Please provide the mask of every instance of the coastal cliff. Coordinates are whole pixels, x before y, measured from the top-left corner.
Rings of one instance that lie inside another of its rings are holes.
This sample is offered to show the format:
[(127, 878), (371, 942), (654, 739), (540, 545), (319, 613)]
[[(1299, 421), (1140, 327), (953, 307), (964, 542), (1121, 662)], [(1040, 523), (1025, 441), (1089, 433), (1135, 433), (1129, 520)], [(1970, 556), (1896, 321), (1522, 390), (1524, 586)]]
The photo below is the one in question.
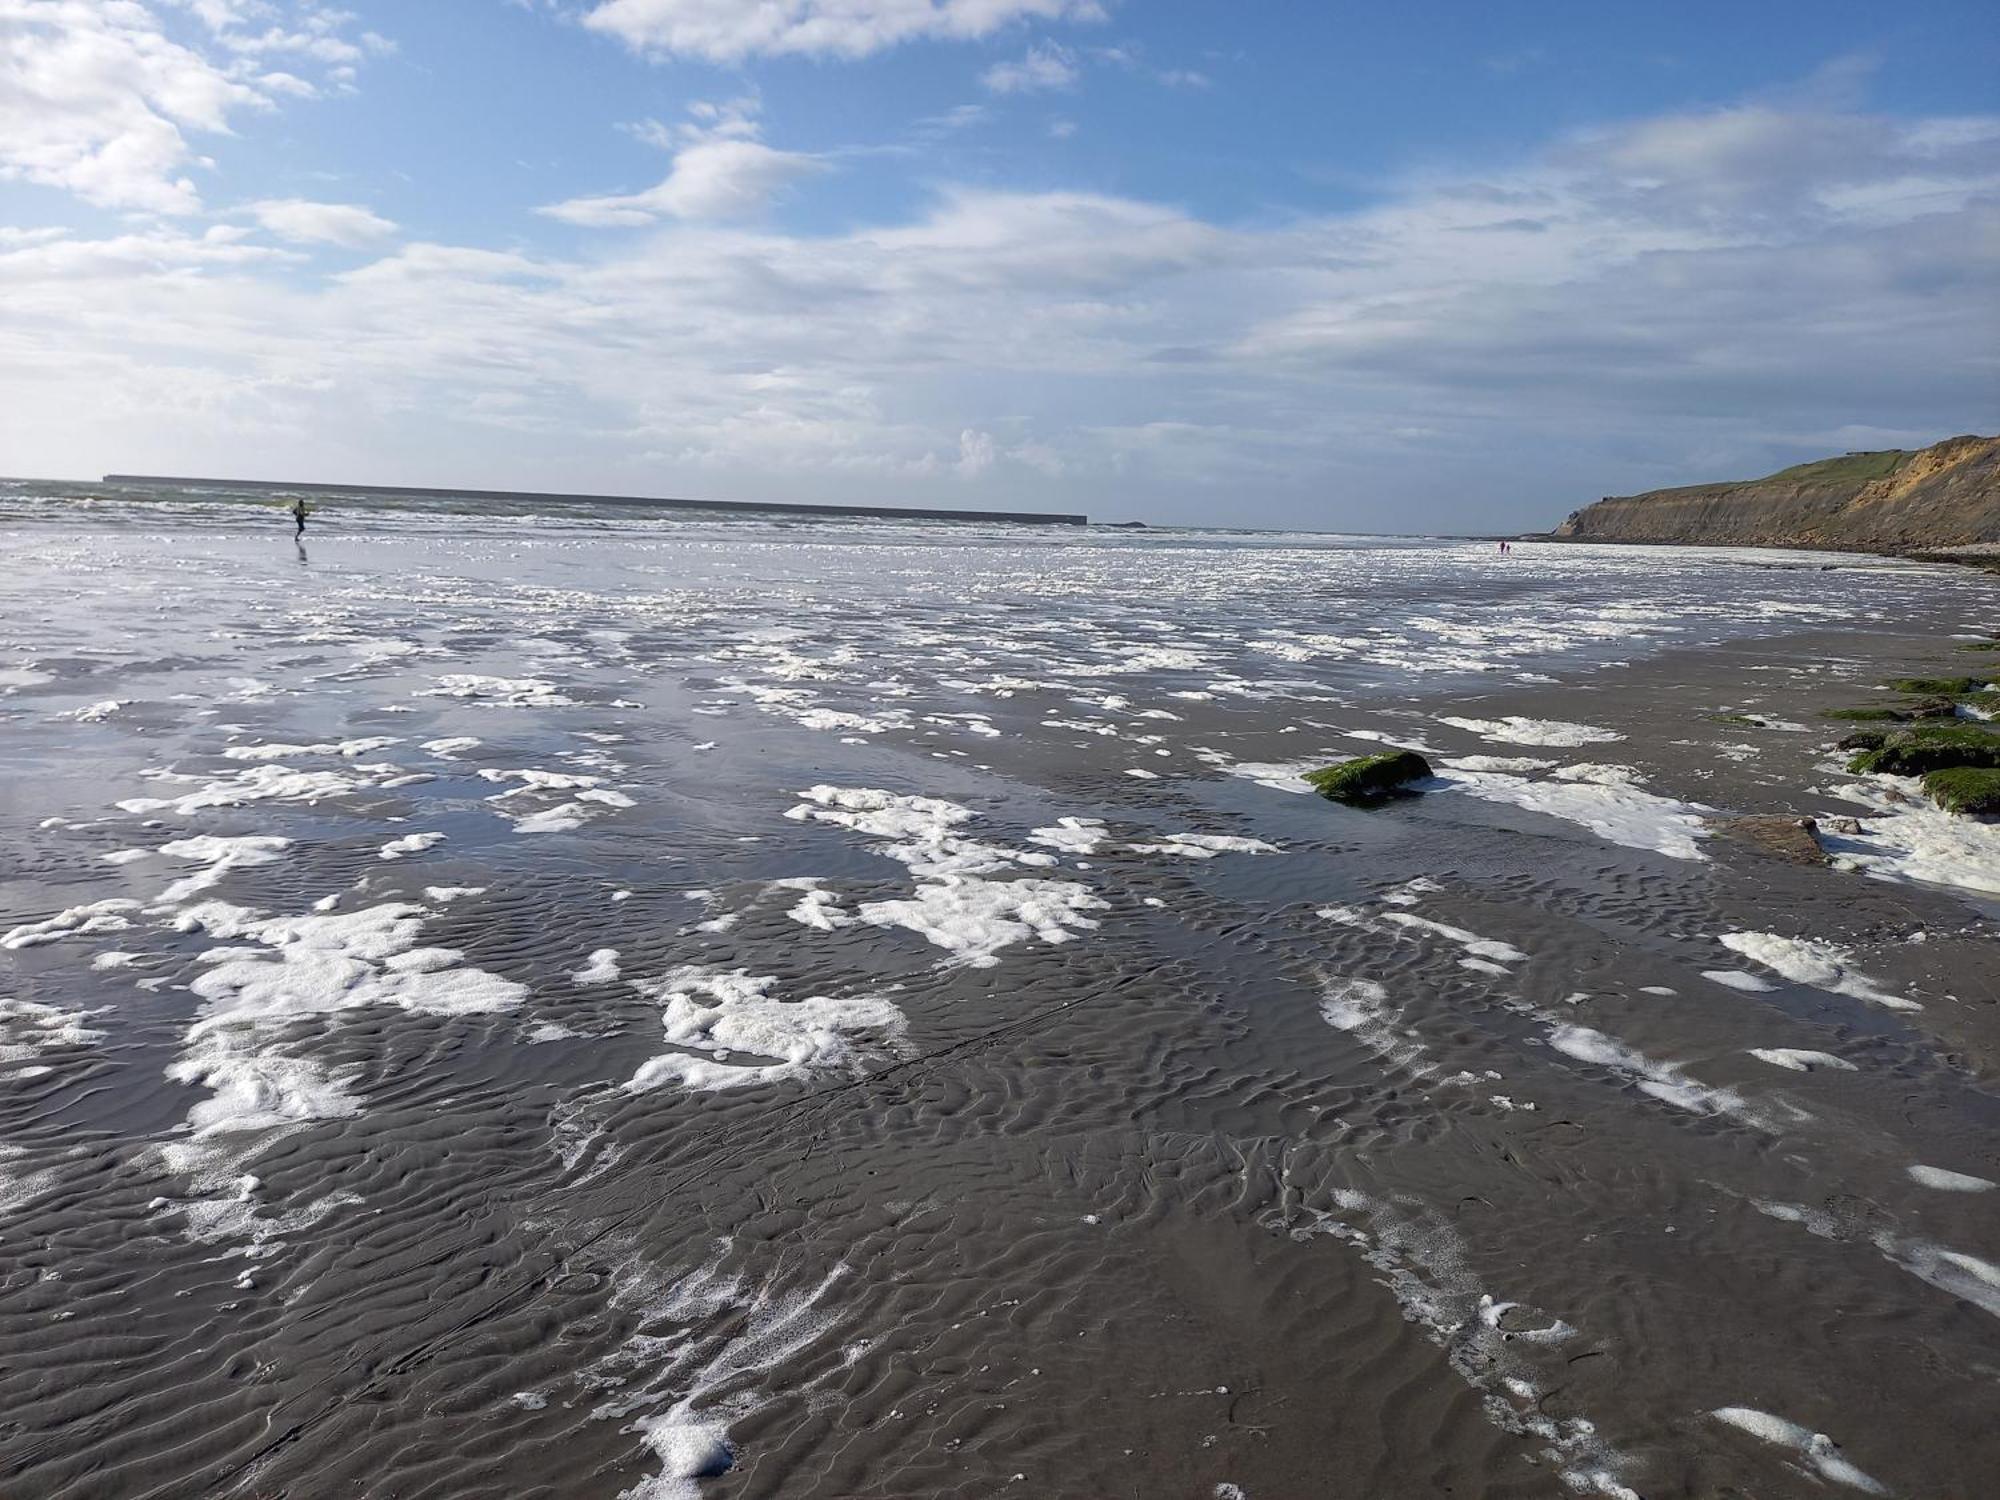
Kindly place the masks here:
[(1605, 499), (1571, 514), (1552, 535), (1579, 541), (1640, 542), (1813, 547), (1893, 553), (1944, 551), (2000, 543), (2000, 437), (1960, 436), (1918, 450), (1857, 453), (1796, 466), (1761, 479), (1698, 485)]

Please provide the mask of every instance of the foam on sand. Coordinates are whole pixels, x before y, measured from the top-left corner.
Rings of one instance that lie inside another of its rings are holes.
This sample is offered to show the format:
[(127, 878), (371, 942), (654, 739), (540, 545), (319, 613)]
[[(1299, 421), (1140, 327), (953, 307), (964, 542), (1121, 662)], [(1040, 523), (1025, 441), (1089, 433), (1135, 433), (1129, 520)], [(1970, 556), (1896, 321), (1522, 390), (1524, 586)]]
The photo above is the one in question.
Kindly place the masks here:
[(83, 1025), (92, 1012), (65, 1009), (43, 1003), (0, 997), (0, 1062), (14, 1062), (38, 1057), (47, 1052), (86, 1046), (104, 1039), (106, 1033)]
[(173, 798), (134, 797), (116, 802), (118, 809), (137, 814), (168, 812), (185, 817), (204, 810), (267, 801), (296, 801), (308, 803), (384, 785), (403, 774), (401, 768), (391, 764), (356, 765), (349, 770), (301, 770), (265, 761), (224, 778), (211, 780), (195, 791)]
[(446, 840), (446, 834), (434, 831), (409, 834), (384, 843), (378, 851), (378, 857), (384, 860), (395, 860), (427, 850)]
[(526, 987), (485, 971), (462, 967), (458, 950), (418, 946), (426, 908), (405, 902), (384, 903), (348, 913), (277, 917), (213, 900), (185, 908), (173, 924), (184, 932), (202, 931), (232, 944), (200, 955), (208, 969), (189, 985), (203, 1009), (185, 1034), (182, 1055), (166, 1070), (173, 1080), (211, 1090), (187, 1115), (188, 1138), (166, 1148), (170, 1166), (212, 1177), (220, 1164), (265, 1145), (268, 1131), (356, 1113), (362, 1107), (344, 1077), (287, 1045), (299, 1022), (372, 1006), (390, 1006), (431, 1015), (461, 1015), (514, 1009), (528, 996)]
[(1724, 1407), (1711, 1412), (1713, 1417), (1750, 1434), (1767, 1443), (1790, 1449), (1823, 1479), (1876, 1495), (1887, 1495), (1889, 1489), (1847, 1461), (1831, 1438), (1774, 1415), (1750, 1407)]
[(19, 924), (0, 936), (0, 949), (19, 950), (53, 943), (69, 937), (127, 930), (133, 925), (127, 913), (138, 911), (142, 904), (130, 898), (108, 898), (103, 900), (71, 907), (41, 921)]
[(1992, 1190), (1996, 1185), (1993, 1181), (1969, 1174), (1918, 1164), (1907, 1167), (1907, 1175), (1922, 1186), (1940, 1191), (1975, 1193)]
[(1878, 775), (1839, 792), (1873, 810), (1860, 833), (1824, 836), (1834, 867), (1855, 870), (1877, 879), (1953, 887), (2000, 896), (2000, 825), (1942, 811), (1919, 794), (1915, 779)]
[(1491, 720), (1443, 716), (1439, 722), (1471, 732), (1491, 741), (1540, 746), (1575, 747), (1587, 744), (1622, 740), (1625, 736), (1620, 732), (1582, 724), (1514, 716)]
[(1386, 988), (1377, 981), (1361, 978), (1326, 979), (1322, 982), (1321, 1015), (1329, 1026), (1351, 1035), (1384, 1062), (1423, 1077), (1434, 1069), (1425, 1059), (1425, 1047), (1416, 1032), (1400, 1024), (1399, 1014), (1390, 1003)]
[(619, 950), (611, 948), (599, 948), (590, 954), (584, 966), (570, 975), (572, 982), (579, 985), (587, 985), (612, 982), (620, 978)]
[(1705, 860), (1697, 841), (1709, 836), (1703, 820), (1706, 808), (1649, 793), (1632, 786), (1584, 781), (1533, 780), (1510, 774), (1455, 770), (1440, 778), (1446, 790), (1459, 791), (1483, 800), (1505, 803), (1582, 825), (1609, 842), (1685, 860)]
[(1785, 1048), (1749, 1049), (1749, 1055), (1768, 1064), (1792, 1071), (1809, 1072), (1822, 1068), (1838, 1071), (1858, 1071), (1855, 1064), (1835, 1055), (1816, 1050)]
[(1559, 1350), (1577, 1331), (1561, 1319), (1492, 1294), (1472, 1271), (1464, 1240), (1438, 1212), (1403, 1199), (1393, 1204), (1350, 1189), (1333, 1190), (1329, 1208), (1305, 1208), (1311, 1222), (1305, 1232), (1330, 1235), (1353, 1248), (1378, 1271), (1406, 1317), (1447, 1353), (1450, 1368), (1478, 1394), (1484, 1416), (1500, 1430), (1540, 1439), (1568, 1491), (1620, 1500), (1641, 1500), (1616, 1477), (1630, 1461), (1604, 1444), (1592, 1422), (1579, 1414), (1556, 1419), (1540, 1411), (1537, 1366), (1526, 1357), (1538, 1348)]
[(1184, 833), (1169, 833), (1156, 843), (1137, 843), (1127, 846), (1132, 852), (1158, 854), (1202, 860), (1207, 860), (1226, 853), (1269, 854), (1282, 852), (1278, 846), (1253, 838), (1239, 836)]
[(1606, 1069), (1636, 1085), (1643, 1092), (1674, 1107), (1698, 1114), (1729, 1114), (1753, 1123), (1760, 1123), (1742, 1099), (1731, 1090), (1712, 1088), (1684, 1075), (1677, 1065), (1650, 1058), (1623, 1042), (1591, 1028), (1567, 1024), (1555, 1026), (1548, 1035), (1549, 1045), (1566, 1056)]
[(175, 858), (201, 862), (206, 868), (173, 883), (160, 893), (157, 901), (163, 905), (177, 905), (218, 884), (231, 870), (272, 863), (291, 847), (292, 841), (282, 837), (266, 835), (225, 836), (201, 835), (167, 842), (159, 847), (158, 853)]
[(839, 1070), (860, 1071), (866, 1061), (899, 1043), (906, 1023), (900, 1009), (873, 995), (839, 998), (816, 996), (788, 1002), (773, 993), (778, 977), (687, 965), (658, 980), (637, 983), (639, 992), (662, 1003), (665, 1040), (682, 1050), (647, 1060), (624, 1087), (635, 1093), (674, 1083), (697, 1090), (720, 1089)]
[(1014, 850), (969, 837), (960, 830), (977, 816), (967, 808), (939, 799), (871, 789), (817, 785), (798, 794), (807, 800), (787, 811), (787, 818), (840, 825), (878, 840), (877, 853), (906, 865), (919, 882), (913, 898), (870, 902), (859, 907), (859, 919), (874, 925), (904, 927), (974, 968), (994, 965), (1000, 949), (1031, 938), (1059, 944), (1098, 924), (1087, 913), (1109, 905), (1081, 883), (1048, 879), (981, 879), (1022, 866), (1046, 868), (1057, 863), (1056, 855), (1036, 850)]
[(555, 707), (572, 705), (575, 700), (561, 693), (552, 682), (537, 678), (508, 678), (475, 674), (447, 674), (437, 678), (435, 686), (423, 692), (421, 696), (448, 697), (467, 700), (482, 706)]
[(1901, 1011), (1921, 1011), (1922, 1004), (1891, 994), (1853, 967), (1852, 953), (1832, 944), (1809, 939), (1787, 938), (1777, 934), (1758, 932), (1735, 932), (1719, 935), (1720, 944), (1797, 983), (1856, 998), (1883, 1008)]

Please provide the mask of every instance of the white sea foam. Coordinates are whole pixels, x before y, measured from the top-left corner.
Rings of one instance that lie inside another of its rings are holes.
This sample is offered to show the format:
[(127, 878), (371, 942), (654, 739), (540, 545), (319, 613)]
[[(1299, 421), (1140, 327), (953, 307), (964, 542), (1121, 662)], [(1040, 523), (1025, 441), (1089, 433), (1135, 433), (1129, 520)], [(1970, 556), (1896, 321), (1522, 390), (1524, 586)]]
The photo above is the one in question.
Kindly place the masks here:
[(106, 699), (56, 716), (78, 722), (101, 722), (113, 716), (130, 704), (131, 700)]
[(200, 835), (168, 842), (160, 846), (157, 852), (171, 857), (203, 863), (206, 868), (173, 883), (163, 890), (157, 900), (160, 905), (177, 905), (218, 884), (231, 870), (275, 862), (291, 844), (291, 839), (268, 835), (222, 836)]
[(1828, 1240), (1869, 1243), (1888, 1261), (1928, 1284), (1995, 1317), (2000, 1319), (2000, 1267), (1974, 1256), (1866, 1223), (1853, 1223), (1823, 1209), (1766, 1200), (1751, 1200), (1755, 1209), (1771, 1218), (1800, 1225), (1813, 1235)]
[(1945, 812), (1921, 796), (1913, 779), (1879, 776), (1841, 789), (1839, 794), (1865, 804), (1873, 811), (1859, 834), (1830, 834), (1824, 840), (1836, 868), (1856, 870), (1878, 879), (1957, 887), (1988, 895), (2000, 895), (2000, 825)]
[(1389, 1203), (1349, 1189), (1335, 1189), (1329, 1209), (1307, 1208), (1313, 1232), (1332, 1236), (1354, 1247), (1382, 1276), (1406, 1316), (1444, 1350), (1452, 1370), (1479, 1394), (1486, 1419), (1503, 1430), (1543, 1440), (1566, 1489), (1616, 1500), (1639, 1500), (1639, 1496), (1616, 1477), (1629, 1461), (1599, 1439), (1594, 1424), (1580, 1415), (1556, 1419), (1537, 1409), (1542, 1390), (1531, 1377), (1536, 1369), (1523, 1358), (1523, 1351), (1560, 1346), (1575, 1337), (1576, 1330), (1560, 1319), (1491, 1294), (1471, 1270), (1463, 1241), (1442, 1215), (1413, 1203)]
[(1997, 1185), (1989, 1179), (1925, 1165), (1918, 1164), (1907, 1167), (1907, 1175), (1921, 1185), (1939, 1191), (1973, 1193), (1991, 1190)]
[(348, 770), (305, 771), (269, 762), (255, 764), (228, 777), (209, 781), (199, 789), (175, 798), (128, 798), (115, 803), (121, 810), (140, 814), (169, 811), (184, 817), (207, 809), (274, 800), (312, 802), (382, 785), (386, 779), (401, 775), (401, 768), (391, 765), (357, 765)]
[(579, 985), (586, 985), (612, 982), (620, 978), (619, 950), (611, 948), (601, 948), (591, 952), (584, 966), (570, 975), (572, 982)]
[(224, 758), (238, 760), (265, 761), (286, 759), (304, 755), (335, 756), (351, 759), (401, 742), (397, 737), (377, 736), (340, 741), (305, 744), (275, 743), (229, 746), (221, 752)]
[(126, 930), (132, 925), (129, 913), (141, 909), (141, 902), (128, 898), (108, 898), (99, 901), (70, 907), (47, 919), (17, 925), (0, 937), (0, 948), (18, 950), (54, 943), (68, 937)]
[(1575, 747), (1587, 744), (1622, 740), (1625, 736), (1617, 731), (1581, 724), (1508, 715), (1496, 720), (1442, 716), (1438, 721), (1498, 742), (1559, 747)]
[(1815, 1050), (1784, 1048), (1749, 1049), (1750, 1055), (1768, 1064), (1793, 1071), (1808, 1072), (1823, 1068), (1839, 1071), (1857, 1071), (1856, 1065), (1835, 1055)]
[(1088, 855), (1095, 853), (1106, 836), (1105, 821), (1094, 817), (1060, 817), (1055, 825), (1034, 829), (1029, 835), (1030, 840), (1071, 854)]
[(1278, 846), (1253, 838), (1239, 836), (1184, 833), (1170, 833), (1153, 843), (1137, 843), (1127, 846), (1134, 852), (1166, 855), (1203, 860), (1227, 853), (1266, 854), (1282, 852)]
[(446, 840), (446, 835), (441, 832), (432, 831), (409, 834), (384, 843), (378, 851), (378, 857), (384, 860), (395, 860), (427, 850)]
[(1872, 1494), (1885, 1495), (1890, 1493), (1886, 1487), (1847, 1461), (1831, 1439), (1787, 1420), (1753, 1408), (1743, 1407), (1725, 1407), (1714, 1410), (1711, 1415), (1770, 1444), (1790, 1449), (1824, 1479)]
[(1582, 825), (1609, 842), (1685, 860), (1704, 860), (1696, 841), (1708, 836), (1702, 816), (1709, 809), (1649, 793), (1627, 785), (1602, 785), (1589, 782), (1532, 780), (1510, 774), (1454, 771), (1441, 778), (1446, 789), (1460, 791), (1483, 800), (1505, 803)]
[(1729, 1114), (1753, 1123), (1760, 1123), (1744, 1101), (1731, 1090), (1712, 1088), (1686, 1076), (1677, 1065), (1650, 1058), (1626, 1043), (1590, 1028), (1573, 1025), (1557, 1025), (1549, 1032), (1549, 1043), (1555, 1050), (1580, 1061), (1604, 1068), (1627, 1079), (1645, 1093), (1674, 1107), (1698, 1114)]
[(85, 1046), (103, 1040), (106, 1033), (82, 1024), (92, 1013), (86, 1010), (61, 1008), (43, 1003), (0, 997), (0, 1062), (13, 1062), (36, 1057), (51, 1051)]
[(643, 994), (662, 1003), (665, 1039), (680, 1050), (644, 1062), (625, 1087), (635, 1093), (673, 1083), (697, 1090), (719, 1089), (838, 1070), (858, 1071), (866, 1061), (900, 1042), (906, 1022), (899, 1008), (874, 995), (839, 998), (816, 996), (790, 1002), (773, 994), (778, 978), (689, 965), (635, 987)]
[(418, 946), (425, 909), (408, 902), (389, 902), (348, 913), (277, 917), (214, 900), (184, 908), (175, 919), (176, 928), (254, 944), (215, 948), (201, 956), (207, 968), (189, 987), (204, 1004), (168, 1077), (212, 1092), (188, 1112), (189, 1137), (166, 1148), (170, 1166), (207, 1177), (265, 1143), (268, 1131), (356, 1113), (361, 1107), (347, 1076), (293, 1050), (284, 1039), (299, 1022), (371, 1006), (388, 1006), (439, 1016), (510, 1010), (527, 997), (526, 987), (482, 970), (462, 967), (458, 950)]
[(874, 925), (903, 927), (951, 953), (956, 961), (978, 968), (997, 964), (1000, 950), (1033, 937), (1050, 944), (1068, 943), (1080, 931), (1096, 928), (1098, 921), (1085, 914), (1109, 906), (1086, 886), (1075, 882), (1031, 878), (997, 881), (946, 875), (940, 882), (920, 885), (912, 898), (864, 903), (859, 909), (859, 918)]
[(1321, 1014), (1327, 1024), (1354, 1037), (1382, 1061), (1424, 1077), (1434, 1066), (1425, 1060), (1425, 1049), (1417, 1032), (1400, 1023), (1400, 1015), (1390, 1003), (1386, 986), (1364, 977), (1322, 980)]
[(1923, 1005), (1888, 992), (1853, 966), (1853, 954), (1828, 942), (1784, 937), (1778, 934), (1746, 931), (1721, 934), (1718, 939), (1723, 946), (1797, 983), (1856, 998), (1884, 1008), (1902, 1011), (1921, 1011)]
[(422, 696), (448, 697), (468, 700), (484, 706), (555, 707), (572, 705), (575, 700), (560, 692), (553, 683), (537, 678), (509, 678), (472, 674), (447, 674), (436, 678), (436, 686), (423, 692)]
[(1529, 757), (1514, 757), (1482, 755), (1441, 759), (1440, 764), (1449, 769), (1478, 772), (1494, 772), (1510, 774), (1524, 774), (1555, 768), (1557, 762)]
[(438, 738), (422, 742), (420, 748), (436, 757), (449, 759), (456, 758), (463, 752), (479, 747), (483, 743), (479, 738), (468, 736), (454, 736)]
[(1778, 987), (1774, 984), (1756, 975), (1736, 970), (1700, 970), (1702, 978), (1723, 986), (1749, 993), (1770, 993)]

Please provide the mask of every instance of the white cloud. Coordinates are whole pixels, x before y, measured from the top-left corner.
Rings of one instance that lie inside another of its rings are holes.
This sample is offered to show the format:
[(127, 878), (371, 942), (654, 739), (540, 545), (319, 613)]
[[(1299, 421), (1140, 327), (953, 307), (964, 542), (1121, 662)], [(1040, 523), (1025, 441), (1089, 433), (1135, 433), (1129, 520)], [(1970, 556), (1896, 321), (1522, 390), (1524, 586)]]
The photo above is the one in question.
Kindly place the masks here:
[(758, 101), (752, 96), (719, 103), (699, 101), (689, 107), (691, 121), (670, 127), (652, 119), (630, 129), (640, 140), (676, 152), (669, 175), (652, 188), (634, 194), (579, 197), (543, 207), (542, 214), (587, 227), (633, 227), (667, 219), (696, 220), (733, 220), (755, 217), (789, 185), (828, 169), (826, 161), (814, 155), (780, 150), (759, 142)]
[[(203, 165), (183, 132), (227, 134), (234, 116), (271, 109), (277, 96), (314, 93), (314, 85), (292, 73), (266, 71), (254, 56), (262, 52), (307, 49), (279, 46), (231, 29), (264, 16), (271, 7), (246, 0), (184, 0), (185, 7), (212, 30), (216, 56), (169, 36), (161, 6), (126, 0), (0, 0), (0, 180), (21, 180), (61, 189), (100, 207), (170, 214), (198, 212), (201, 197), (188, 169)], [(341, 38), (346, 16), (306, 4), (298, 37), (317, 46), (359, 51)], [(336, 70), (351, 73), (353, 59), (343, 53)]]
[[(1247, 227), (1217, 226), (1175, 206), (1096, 194), (944, 189), (912, 215), (805, 236), (658, 211), (654, 227), (574, 259), (453, 245), (405, 245), (350, 272), (318, 278), (243, 237), (158, 235), (0, 242), (0, 300), (8, 309), (0, 402), (14, 463), (30, 471), (172, 466), (324, 472), (358, 451), (374, 466), (352, 478), (689, 491), (734, 496), (923, 499), (947, 482), (985, 500), (1088, 509), (1108, 493), (1144, 496), (1154, 515), (1210, 515), (1220, 493), (1240, 520), (1375, 522), (1475, 524), (1493, 500), (1514, 499), (1509, 523), (1546, 522), (1593, 495), (1837, 452), (1855, 431), (1935, 436), (1991, 421), (2000, 189), (2000, 120), (1916, 121), (1781, 110), (1762, 122), (1701, 116), (1645, 121), (1560, 142), (1501, 171), (1413, 178), (1361, 210)], [(738, 110), (662, 130), (679, 152), (756, 141), (713, 133)]]
[(644, 225), (662, 219), (734, 219), (750, 217), (763, 210), (780, 191), (800, 179), (825, 170), (825, 163), (811, 155), (778, 150), (755, 141), (719, 140), (686, 147), (677, 154), (670, 174), (654, 187), (635, 194), (575, 198), (543, 208), (540, 212), (578, 225), (604, 227)]
[(1066, 89), (1074, 86), (1079, 76), (1074, 54), (1070, 50), (1053, 43), (1038, 43), (1031, 47), (1021, 60), (997, 63), (986, 70), (981, 79), (983, 86), (995, 94), (1007, 94)]
[(397, 225), (362, 206), (290, 199), (263, 201), (252, 205), (250, 210), (259, 223), (282, 239), (297, 243), (328, 243), (351, 247), (366, 246), (396, 233)]
[(859, 58), (917, 39), (978, 40), (1022, 21), (1098, 21), (1106, 15), (1098, 0), (754, 0), (599, 0), (584, 15), (584, 25), (616, 37), (641, 52), (699, 57), (718, 62), (736, 62), (753, 55), (799, 55)]

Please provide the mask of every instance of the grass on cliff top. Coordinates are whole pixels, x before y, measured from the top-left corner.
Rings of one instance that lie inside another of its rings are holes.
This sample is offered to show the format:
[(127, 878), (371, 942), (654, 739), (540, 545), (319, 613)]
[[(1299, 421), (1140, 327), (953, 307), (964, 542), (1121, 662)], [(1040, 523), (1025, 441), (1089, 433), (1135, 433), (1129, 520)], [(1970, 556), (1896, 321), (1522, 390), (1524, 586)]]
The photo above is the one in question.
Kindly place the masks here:
[(1877, 452), (1857, 453), (1796, 465), (1749, 483), (1787, 482), (1814, 485), (1859, 485), (1890, 476), (1910, 454), (1904, 450), (1886, 450)]

